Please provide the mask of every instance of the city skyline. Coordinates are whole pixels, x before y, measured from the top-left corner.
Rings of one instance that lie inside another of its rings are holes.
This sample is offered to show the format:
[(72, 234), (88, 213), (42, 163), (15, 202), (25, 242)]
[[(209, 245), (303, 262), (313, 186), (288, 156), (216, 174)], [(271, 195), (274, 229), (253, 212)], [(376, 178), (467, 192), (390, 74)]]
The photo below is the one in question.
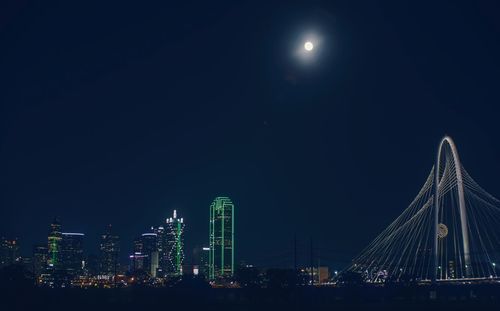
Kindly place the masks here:
[[(344, 267), (408, 205), (433, 162), (439, 138), (449, 134), (460, 147), (460, 161), (493, 196), (500, 197), (499, 87), (500, 78), (499, 4), (489, 1), (459, 2), (446, 0), (435, 3), (409, 2), (309, 1), (272, 1), (264, 5), (252, 1), (217, 3), (178, 4), (163, 2), (150, 5), (60, 2), (49, 5), (22, 1), (1, 11), (0, 16), (0, 76), (0, 234), (21, 248), (24, 256), (30, 256), (34, 245), (39, 259), (46, 255), (40, 244), (47, 246), (47, 259), (57, 265), (57, 257), (80, 247), (79, 237), (63, 233), (82, 233), (85, 252), (107, 258), (108, 274), (116, 252), (114, 238), (102, 239), (110, 223), (119, 243), (119, 261), (125, 265), (142, 245), (151, 272), (167, 269), (166, 219), (176, 210), (186, 226), (174, 257), (177, 262), (194, 260), (208, 245), (208, 205), (218, 196), (230, 197), (235, 206), (235, 266), (244, 260), (247, 265), (280, 267), (309, 266), (310, 247), (326, 267)], [(456, 236), (457, 229), (443, 221), (434, 226), (442, 236), (458, 237), (459, 245), (468, 245), (467, 235)], [(439, 263), (446, 275), (463, 275), (462, 264), (442, 259)], [(56, 216), (64, 228), (48, 228)], [(49, 244), (47, 230), (54, 231)], [(153, 252), (156, 238), (158, 257)]]
[[(55, 256), (54, 254), (60, 252), (59, 246), (64, 236), (72, 235), (85, 236), (85, 233), (65, 232), (61, 231), (61, 225), (58, 217), (55, 217), (51, 225), (51, 229), (55, 234), (49, 236), (49, 242), (47, 248), (49, 264)], [(21, 255), (28, 258), (35, 254), (33, 251), (38, 245), (44, 245), (39, 243), (35, 243), (30, 246), (18, 241), (23, 240), (21, 236), (3, 234), (7, 241), (16, 241), (17, 245)], [(133, 239), (129, 243), (125, 243), (119, 255), (119, 261), (123, 264), (129, 257), (129, 253), (134, 253)], [(332, 267), (339, 268), (346, 264), (346, 260), (342, 261), (342, 257), (346, 257), (344, 250), (337, 251), (338, 258), (332, 261), (331, 257), (327, 256), (328, 265)], [(191, 253), (192, 249), (196, 248), (196, 245), (210, 245), (210, 234), (206, 241), (200, 240), (194, 241), (190, 241), (190, 250), (187, 252), (190, 264), (195, 260)], [(99, 243), (86, 243), (85, 253), (89, 255), (94, 255), (99, 254), (100, 248)], [(153, 225), (148, 226), (152, 233), (142, 233), (142, 236), (153, 234), (156, 235), (158, 228), (164, 229), (160, 223), (160, 227)], [(162, 225), (168, 225), (171, 220), (176, 218), (177, 209), (172, 210), (174, 217), (166, 217)], [(217, 197), (210, 205), (211, 214), (212, 216), (212, 209), (216, 201), (220, 199), (228, 199), (232, 207), (232, 202), (226, 197)], [(285, 264), (280, 264), (281, 266), (288, 267), (292, 265), (292, 259), (289, 257)], [(307, 255), (302, 255), (301, 263), (307, 267)], [(262, 266), (274, 266), (271, 262), (258, 263)], [(285, 247), (285, 250), (291, 251), (291, 239)], [(252, 261), (248, 258), (240, 258), (243, 262)], [(304, 241), (310, 237), (304, 236), (302, 238)], [(112, 224), (108, 224), (105, 228), (110, 228)], [(182, 252), (182, 258), (184, 258), (184, 252)], [(54, 248), (53, 252), (50, 247)], [(350, 256), (354, 257), (355, 253)], [(232, 259), (233, 263), (234, 266), (234, 259)], [(209, 226), (209, 230), (212, 225)]]
[[(177, 266), (184, 256), (183, 245), (184, 218), (177, 218), (178, 210), (172, 210), (172, 216), (166, 218), (161, 222), (155, 221), (160, 225), (152, 225), (143, 229), (143, 233), (137, 235), (137, 239), (154, 235), (155, 237), (161, 234), (165, 237), (165, 252), (166, 256), (171, 257), (170, 252), (174, 252), (172, 255), (176, 262), (171, 264)], [(19, 254), (25, 257), (31, 256), (34, 248), (39, 245), (45, 245), (47, 248), (49, 263), (56, 262), (60, 251), (60, 245), (64, 236), (85, 236), (85, 233), (79, 232), (63, 232), (60, 217), (52, 217), (52, 221), (49, 226), (48, 243), (35, 243), (32, 245), (28, 245), (18, 242), (23, 236), (13, 236), (8, 234), (0, 235), (6, 241), (15, 241), (14, 243), (19, 250)], [(88, 248), (95, 255), (111, 247), (110, 251), (114, 252), (115, 244), (119, 244), (121, 240), (112, 224), (108, 224), (104, 228), (98, 239), (93, 247)], [(127, 259), (129, 253), (134, 251), (134, 238), (124, 248), (124, 252), (119, 260)], [(207, 234), (205, 241), (198, 241), (193, 244), (209, 245), (209, 235)], [(209, 221), (207, 220), (206, 227), (210, 228)], [(122, 247), (118, 246), (117, 248), (118, 252)], [(38, 238), (42, 240), (47, 240), (47, 238)]]
[(500, 2), (492, 0), (460, 1), (282, 0), (114, 2), (5, 0), (0, 7), (0, 278), (1, 310), (205, 310), (370, 310), (497, 310), (500, 294)]
[[(145, 278), (158, 279), (164, 279), (181, 278), (186, 275), (199, 275), (205, 278), (215, 279), (213, 275), (214, 268), (207, 258), (190, 258), (186, 262), (184, 239), (185, 222), (183, 217), (178, 217), (178, 210), (173, 210), (172, 216), (165, 219), (157, 226), (153, 226), (133, 240), (129, 242), (132, 247), (132, 253), (126, 256), (129, 262), (122, 261), (120, 252), (123, 248), (124, 241), (115, 233), (111, 223), (106, 227), (100, 238), (99, 245), (99, 251), (97, 255), (91, 253), (83, 246), (89, 243), (85, 238), (85, 234), (76, 232), (63, 232), (63, 225), (56, 216), (49, 226), (46, 244), (36, 244), (32, 246), (32, 252), (29, 256), (25, 256), (21, 253), (19, 239), (10, 239), (2, 237), (0, 247), (0, 269), (11, 265), (20, 264), (33, 273), (38, 286), (55, 287), (85, 286), (90, 283), (89, 277), (96, 278), (96, 282), (104, 282), (103, 286), (117, 287), (119, 281), (125, 274), (134, 276), (127, 281), (132, 282), (136, 278), (136, 282)], [(230, 238), (228, 246), (223, 234), (226, 230), (222, 229), (222, 240), (225, 246), (223, 252), (229, 247), (228, 267), (224, 263), (224, 256), (222, 256), (222, 272), (216, 274), (218, 279), (234, 277), (234, 237), (232, 227), (234, 223), (233, 204), (228, 197), (217, 197), (207, 209), (211, 217), (215, 212), (214, 203), (223, 200), (222, 211), (229, 203), (231, 207), (228, 212), (231, 227), (228, 232)], [(213, 238), (214, 219), (210, 218), (207, 222), (207, 226), (210, 230), (202, 244), (212, 244)], [(225, 224), (224, 211), (221, 218)]]
[[(122, 4), (117, 15), (117, 7), (109, 3), (96, 7), (91, 4), (59, 3), (48, 9), (29, 4), (6, 12), (8, 26), (2, 27), (0, 59), (2, 82), (0, 121), (0, 235), (22, 237), (23, 246), (40, 242), (54, 216), (59, 216), (69, 231), (84, 232), (88, 241), (96, 241), (110, 222), (125, 242), (177, 209), (195, 230), (185, 230), (185, 245), (195, 245), (206, 236), (205, 205), (219, 195), (229, 196), (238, 205), (238, 243), (242, 257), (259, 265), (269, 259), (261, 255), (279, 247), (281, 253), (289, 249), (295, 234), (304, 242), (311, 237), (322, 247), (341, 253), (344, 263), (383, 229), (387, 218), (394, 218), (408, 201), (431, 162), (436, 139), (448, 133), (461, 145), (461, 161), (492, 194), (500, 197), (496, 179), (500, 172), (500, 156), (497, 93), (500, 45), (496, 43), (498, 20), (494, 4), (445, 1), (428, 5), (414, 2), (391, 4), (366, 1), (363, 5), (334, 1), (271, 3), (263, 9), (258, 3), (197, 4), (197, 9), (160, 2), (150, 7)], [(314, 47), (308, 55), (304, 52), (304, 43), (311, 41)], [(314, 221), (304, 221), (305, 211), (312, 214)], [(296, 51), (315, 59), (296, 58)], [(393, 204), (384, 204), (390, 197)]]
[[(350, 273), (355, 273), (369, 283), (400, 282), (431, 282), (457, 280), (489, 281), (497, 278), (498, 250), (500, 246), (500, 232), (496, 226), (500, 221), (500, 201), (486, 191), (470, 177), (462, 165), (455, 142), (450, 136), (444, 136), (439, 143), (436, 160), (426, 181), (417, 196), (396, 220), (356, 257), (350, 266), (330, 276), (328, 264), (320, 265), (320, 251), (313, 247), (313, 239), (310, 240), (310, 266), (297, 266), (297, 245), (295, 236), (293, 247), (294, 267), (284, 266), (279, 267), (298, 273), (296, 283), (303, 276), (310, 277), (309, 285), (321, 282), (344, 282)], [(234, 203), (227, 197), (217, 196), (209, 206), (209, 221), (208, 247), (200, 247), (206, 240), (192, 248), (194, 256), (185, 262), (184, 237), (185, 223), (176, 210), (158, 226), (151, 226), (149, 232), (141, 233), (133, 242), (133, 251), (129, 258), (128, 266), (118, 260), (120, 248), (120, 238), (112, 233), (112, 226), (108, 225), (101, 237), (100, 256), (94, 260), (91, 254), (84, 254), (85, 233), (65, 232), (57, 216), (49, 226), (46, 245), (33, 245), (32, 257), (21, 256), (19, 239), (2, 239), (0, 246), (0, 268), (20, 264), (34, 272), (38, 285), (51, 287), (90, 286), (96, 282), (108, 287), (127, 286), (137, 281), (152, 286), (160, 286), (177, 279), (200, 276), (214, 284), (230, 286), (239, 271), (251, 271), (257, 267), (242, 260), (241, 265), (235, 266)], [(245, 286), (245, 279), (238, 274), (238, 284)], [(272, 271), (272, 266), (264, 265), (257, 268)]]

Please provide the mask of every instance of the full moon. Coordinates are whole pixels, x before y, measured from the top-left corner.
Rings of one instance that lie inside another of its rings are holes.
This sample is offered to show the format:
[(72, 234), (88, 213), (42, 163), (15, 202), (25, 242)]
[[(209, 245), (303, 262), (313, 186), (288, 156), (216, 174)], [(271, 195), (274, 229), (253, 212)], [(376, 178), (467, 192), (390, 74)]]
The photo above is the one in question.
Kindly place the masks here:
[(312, 43), (313, 42), (308, 41), (306, 43), (305, 41), (304, 47), (306, 51), (312, 51), (314, 47)]

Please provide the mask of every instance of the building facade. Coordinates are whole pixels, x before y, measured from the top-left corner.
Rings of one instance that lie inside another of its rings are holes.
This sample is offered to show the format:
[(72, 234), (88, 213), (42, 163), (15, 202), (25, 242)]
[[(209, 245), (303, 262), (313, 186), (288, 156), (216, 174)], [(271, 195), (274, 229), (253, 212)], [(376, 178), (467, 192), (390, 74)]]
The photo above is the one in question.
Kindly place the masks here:
[(232, 277), (234, 274), (234, 205), (228, 197), (216, 197), (210, 206), (210, 218), (209, 241), (209, 279), (213, 280), (219, 278), (223, 278)]
[(119, 266), (119, 255), (120, 251), (119, 238), (116, 234), (113, 233), (111, 225), (108, 225), (105, 232), (101, 235), (99, 249), (100, 253), (99, 260), (99, 275), (116, 276)]
[(166, 221), (166, 237), (168, 258), (167, 263), (167, 275), (172, 276), (177, 276), (182, 275), (182, 266), (184, 262), (184, 230), (185, 226), (184, 219), (177, 217), (177, 212), (175, 209), (173, 212), (173, 217), (168, 218)]
[(144, 255), (138, 252), (135, 253), (129, 256), (130, 263), (129, 264), (129, 272), (134, 273), (136, 273), (141, 272), (145, 270), (144, 262), (147, 256)]
[(39, 277), (43, 274), (46, 273), (47, 264), (48, 260), (48, 249), (46, 245), (42, 244), (38, 245), (35, 245), (33, 249), (33, 270), (34, 276), (38, 278)]
[(152, 277), (157, 277), (158, 261), (158, 252), (157, 233), (144, 233), (141, 238), (142, 240), (142, 254), (146, 255), (144, 264), (145, 264), (144, 270)]
[(167, 236), (166, 231), (164, 226), (152, 227), (153, 232), (156, 234), (157, 247), (158, 257), (158, 267), (156, 273), (157, 277), (164, 277), (167, 275), (168, 267), (168, 253), (167, 248), (168, 250)]
[(83, 270), (85, 266), (84, 259), (84, 252), (83, 248), (84, 242), (84, 233), (62, 233), (61, 245), (60, 250), (60, 268), (64, 271), (66, 275), (72, 278), (83, 275)]
[(61, 225), (56, 217), (50, 226), (48, 238), (48, 259), (47, 263), (49, 268), (55, 268), (59, 265), (60, 261), (60, 251), (62, 238)]
[(208, 278), (209, 274), (209, 258), (210, 248), (205, 246), (202, 247), (200, 246), (193, 248), (193, 261), (194, 269), (197, 269), (197, 273), (195, 270), (194, 274), (197, 275), (203, 276), (204, 278)]
[(134, 241), (134, 255), (139, 256), (136, 258), (141, 258), (142, 264), (136, 266), (135, 270), (141, 270), (138, 268), (140, 265), (142, 270), (152, 277), (156, 277), (158, 268), (158, 252), (157, 233), (144, 233)]

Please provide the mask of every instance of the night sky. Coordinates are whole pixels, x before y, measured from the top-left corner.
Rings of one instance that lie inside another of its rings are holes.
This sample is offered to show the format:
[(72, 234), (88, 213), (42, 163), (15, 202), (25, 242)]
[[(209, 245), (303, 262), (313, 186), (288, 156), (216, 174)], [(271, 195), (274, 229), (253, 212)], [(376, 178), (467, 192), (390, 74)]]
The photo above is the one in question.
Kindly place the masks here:
[[(181, 5), (99, 1), (97, 5), (64, 0), (59, 3), (8, 1), (0, 10), (0, 235), (20, 237), (24, 254), (29, 254), (33, 243), (46, 242), (48, 224), (58, 215), (66, 232), (85, 232), (87, 252), (97, 252), (98, 236), (110, 222), (122, 238), (123, 258), (132, 248), (132, 239), (171, 215), (174, 208), (186, 220), (186, 252), (208, 242), (209, 205), (215, 196), (227, 195), (236, 203), (236, 259), (259, 265), (292, 265), (292, 237), (297, 234), (300, 261), (305, 262), (309, 237), (313, 238), (321, 262), (340, 267), (360, 251), (408, 205), (419, 190), (431, 168), (439, 140), (445, 133), (453, 136), (466, 169), (488, 192), (500, 197), (500, 107), (500, 7), (493, 1), (437, 1), (404, 3), (400, 1), (341, 1), (267, 2), (246, 1), (185, 3)], [(306, 62), (294, 56), (294, 51), (303, 45), (307, 32), (322, 37), (313, 61)]]

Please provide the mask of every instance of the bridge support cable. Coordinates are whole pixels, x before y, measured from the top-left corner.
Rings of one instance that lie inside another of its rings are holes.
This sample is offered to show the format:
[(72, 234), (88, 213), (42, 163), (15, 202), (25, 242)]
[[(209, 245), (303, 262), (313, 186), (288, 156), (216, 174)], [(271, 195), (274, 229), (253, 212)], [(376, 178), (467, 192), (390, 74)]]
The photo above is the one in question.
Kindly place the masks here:
[(435, 164), (418, 194), (406, 209), (362, 251), (340, 275), (346, 272), (360, 273), (367, 282), (440, 281), (452, 280), (496, 278), (500, 276), (496, 266), (500, 264), (500, 201), (480, 187), (465, 170), (460, 161), (456, 147), (452, 139), (446, 135), (440, 142)]

